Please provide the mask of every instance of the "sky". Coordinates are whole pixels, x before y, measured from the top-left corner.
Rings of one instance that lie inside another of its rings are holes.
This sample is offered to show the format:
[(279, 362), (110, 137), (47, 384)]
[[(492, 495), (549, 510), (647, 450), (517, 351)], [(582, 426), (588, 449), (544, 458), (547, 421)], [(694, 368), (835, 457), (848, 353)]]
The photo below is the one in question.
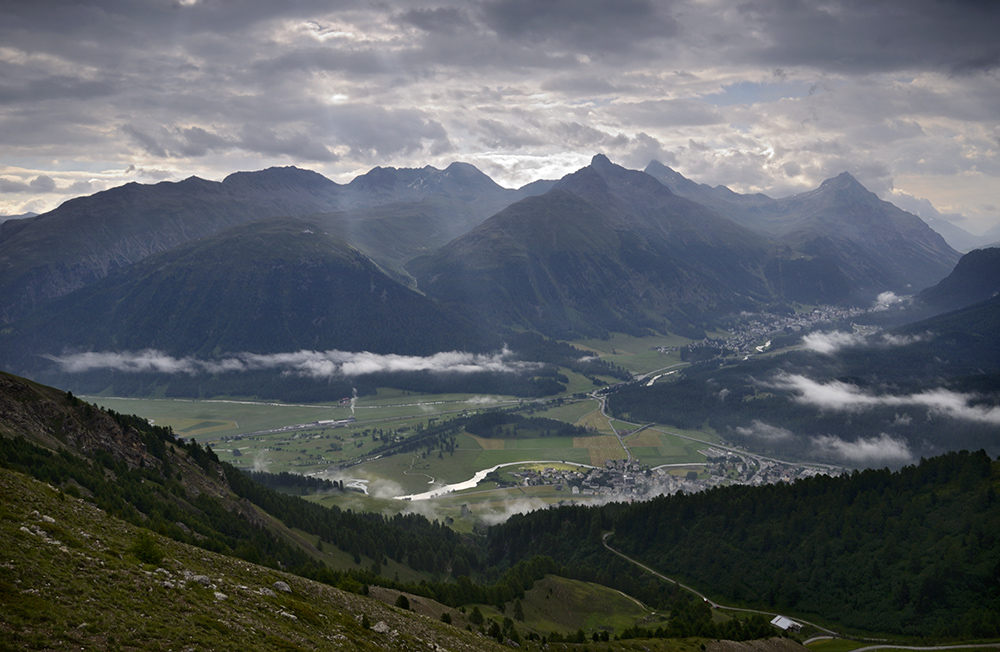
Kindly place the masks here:
[(813, 188), (846, 170), (879, 196), (924, 217), (943, 217), (977, 235), (1000, 223), (1000, 5), (996, 0), (486, 0), (473, 1), (325, 0), (5, 0), (0, 6), (0, 214), (43, 212), (69, 198), (132, 182), (149, 183), (197, 176), (218, 181), (233, 171), (292, 165), (317, 171), (342, 184), (376, 166), (444, 168), (453, 161), (471, 162), (503, 186), (516, 187), (540, 178), (556, 179), (585, 165), (598, 152), (629, 168), (642, 169), (654, 158), (698, 182), (779, 197)]

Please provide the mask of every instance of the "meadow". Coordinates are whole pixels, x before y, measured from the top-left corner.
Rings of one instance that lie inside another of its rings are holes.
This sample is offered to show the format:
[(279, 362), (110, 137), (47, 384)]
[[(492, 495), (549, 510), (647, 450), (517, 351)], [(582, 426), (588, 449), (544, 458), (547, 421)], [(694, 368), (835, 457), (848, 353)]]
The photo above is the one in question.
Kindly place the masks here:
[(609, 339), (587, 339), (575, 341), (571, 343), (578, 348), (591, 352), (605, 361), (622, 367), (636, 374), (643, 374), (681, 363), (679, 352), (664, 354), (656, 350), (657, 347), (679, 347), (689, 344), (692, 340), (676, 335), (637, 337), (620, 333), (613, 333)]
[[(312, 498), (319, 501), (354, 509), (372, 509), (377, 511), (426, 510), (458, 522), (472, 514), (485, 516), (508, 513), (511, 503), (548, 504), (573, 498), (567, 488), (545, 487), (500, 488), (487, 481), (475, 488), (433, 499), (434, 506), (401, 503), (392, 497), (423, 492), (434, 487), (468, 481), (480, 470), (500, 464), (541, 461), (600, 466), (607, 461), (629, 457), (613, 430), (634, 430), (637, 425), (609, 419), (601, 414), (599, 400), (580, 397), (596, 388), (589, 378), (564, 370), (571, 382), (565, 395), (533, 402), (511, 397), (462, 394), (432, 395), (380, 388), (376, 395), (357, 398), (354, 403), (296, 404), (236, 399), (202, 400), (84, 397), (114, 411), (141, 415), (162, 426), (170, 426), (176, 434), (212, 447), (220, 459), (241, 468), (279, 472), (286, 471), (359, 482), (369, 493), (348, 492)], [(570, 437), (481, 438), (463, 431), (454, 435), (454, 448), (434, 447), (378, 456), (378, 450), (388, 442), (400, 441), (453, 416), (463, 416), (487, 408), (525, 407), (529, 415), (559, 420), (587, 428), (590, 435)], [(678, 432), (681, 437), (659, 429), (645, 429), (623, 438), (633, 458), (649, 466), (704, 463), (704, 443), (718, 440), (710, 432)], [(617, 334), (607, 340), (586, 340), (574, 344), (639, 374), (680, 364), (678, 353), (660, 354), (654, 347), (684, 345), (688, 340), (674, 336), (639, 338)], [(352, 416), (356, 421), (337, 427), (316, 422), (343, 421)], [(517, 466), (502, 469), (506, 478)]]

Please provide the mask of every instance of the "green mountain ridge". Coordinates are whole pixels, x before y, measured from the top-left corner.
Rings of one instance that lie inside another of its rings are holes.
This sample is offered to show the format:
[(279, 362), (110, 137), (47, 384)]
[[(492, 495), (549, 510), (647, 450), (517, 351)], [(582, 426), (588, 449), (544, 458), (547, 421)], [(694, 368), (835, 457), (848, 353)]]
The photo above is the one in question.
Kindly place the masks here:
[[(139, 379), (117, 378), (112, 368), (87, 374), (66, 373), (52, 360), (77, 352), (139, 352), (151, 350), (177, 359), (196, 358), (207, 362), (236, 355), (293, 354), (298, 351), (337, 351), (426, 357), (443, 351), (499, 352), (503, 342), (495, 331), (487, 330), (394, 280), (363, 254), (309, 221), (273, 219), (246, 224), (147, 258), (133, 266), (61, 298), (0, 334), (6, 366), (42, 380), (84, 391), (99, 391), (113, 383), (120, 391), (135, 391), (134, 382), (163, 383), (164, 375)], [(206, 370), (195, 379), (191, 373), (175, 373), (170, 381), (177, 389), (199, 383), (206, 392), (265, 394), (274, 395), (277, 372), (251, 366), (237, 373)], [(312, 385), (327, 400), (351, 394), (351, 379), (331, 372), (322, 377), (284, 380), (294, 392), (296, 384)]]
[(924, 290), (917, 295), (918, 300), (939, 310), (952, 310), (986, 300), (1000, 293), (1000, 248), (986, 248), (969, 252), (961, 258), (951, 273), (937, 284)]

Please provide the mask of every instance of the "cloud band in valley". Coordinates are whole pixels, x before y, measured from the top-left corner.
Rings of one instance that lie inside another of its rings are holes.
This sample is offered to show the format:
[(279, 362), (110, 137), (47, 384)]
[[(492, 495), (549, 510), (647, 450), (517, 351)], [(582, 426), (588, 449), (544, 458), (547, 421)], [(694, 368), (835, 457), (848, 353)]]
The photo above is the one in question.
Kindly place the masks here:
[(217, 359), (207, 360), (190, 356), (174, 357), (152, 348), (136, 352), (86, 352), (46, 357), (59, 365), (64, 372), (81, 373), (99, 370), (112, 370), (125, 373), (212, 374), (267, 370), (319, 379), (380, 373), (422, 372), (445, 373), (514, 373), (537, 368), (535, 363), (511, 360), (511, 351), (505, 349), (496, 354), (476, 354), (456, 351), (442, 352), (428, 356), (383, 355), (368, 352), (320, 351), (303, 350), (296, 352), (269, 354), (240, 353)]
[(870, 392), (852, 384), (836, 380), (824, 383), (813, 380), (802, 375), (782, 373), (769, 385), (773, 388), (792, 392), (796, 402), (831, 411), (858, 412), (883, 407), (909, 407), (926, 409), (929, 414), (967, 420), (980, 423), (1000, 425), (1000, 405), (978, 405), (976, 396), (940, 388), (928, 390), (912, 394), (895, 395)]

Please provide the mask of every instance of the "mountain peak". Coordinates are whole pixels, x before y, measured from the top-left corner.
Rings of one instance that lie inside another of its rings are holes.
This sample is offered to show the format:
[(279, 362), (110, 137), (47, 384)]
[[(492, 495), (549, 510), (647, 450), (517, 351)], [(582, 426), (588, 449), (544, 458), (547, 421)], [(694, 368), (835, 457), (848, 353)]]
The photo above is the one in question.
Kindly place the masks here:
[(591, 161), (590, 166), (600, 170), (601, 169), (606, 169), (615, 166), (606, 155), (599, 153), (593, 157)]
[(845, 189), (858, 189), (868, 192), (867, 188), (848, 172), (845, 171), (837, 176), (823, 181), (819, 188), (822, 189), (824, 188), (836, 190)]
[(258, 171), (246, 171), (236, 172), (227, 176), (222, 182), (225, 186), (243, 189), (253, 188), (273, 190), (281, 188), (297, 187), (334, 188), (337, 184), (320, 174), (313, 171), (291, 166), (273, 167)]

